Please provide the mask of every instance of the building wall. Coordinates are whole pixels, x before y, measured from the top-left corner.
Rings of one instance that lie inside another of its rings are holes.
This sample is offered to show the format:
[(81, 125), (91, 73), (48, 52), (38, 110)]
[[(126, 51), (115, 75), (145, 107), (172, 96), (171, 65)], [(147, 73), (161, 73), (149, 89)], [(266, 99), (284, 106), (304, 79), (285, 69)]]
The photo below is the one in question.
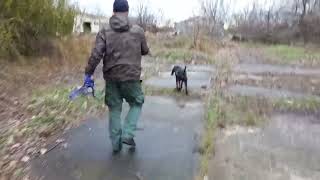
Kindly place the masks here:
[(89, 33), (98, 33), (101, 28), (106, 24), (107, 20), (107, 18), (103, 17), (96, 16), (84, 14), (83, 14), (75, 17), (75, 22), (73, 30), (74, 33), (84, 33), (84, 23), (90, 23), (91, 25), (91, 32)]
[(188, 35), (193, 34), (194, 30), (194, 28), (198, 28), (198, 27), (203, 28), (201, 29), (206, 31), (204, 32), (208, 34), (206, 35), (217, 37), (223, 37), (224, 35), (224, 23), (216, 23), (215, 25), (211, 24), (210, 23), (209, 19), (206, 19), (208, 18), (197, 16), (199, 17), (193, 17), (181, 22), (175, 23), (175, 31), (179, 34)]

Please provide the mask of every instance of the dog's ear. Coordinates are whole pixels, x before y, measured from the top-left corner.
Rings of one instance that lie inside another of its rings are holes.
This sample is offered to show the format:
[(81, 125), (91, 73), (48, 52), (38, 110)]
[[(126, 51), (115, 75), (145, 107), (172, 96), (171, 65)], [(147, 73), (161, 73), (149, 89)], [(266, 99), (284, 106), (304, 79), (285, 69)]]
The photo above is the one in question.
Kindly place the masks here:
[(187, 66), (185, 66), (184, 72), (186, 72), (187, 68)]
[(176, 66), (174, 66), (172, 70), (171, 76), (173, 76), (175, 72), (176, 68)]

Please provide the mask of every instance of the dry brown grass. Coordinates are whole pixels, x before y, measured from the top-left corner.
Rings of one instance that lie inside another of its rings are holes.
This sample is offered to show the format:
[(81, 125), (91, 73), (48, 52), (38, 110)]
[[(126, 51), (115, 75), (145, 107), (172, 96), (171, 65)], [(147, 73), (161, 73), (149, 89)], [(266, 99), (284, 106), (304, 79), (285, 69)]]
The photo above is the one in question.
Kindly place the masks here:
[(4, 92), (15, 92), (22, 88), (32, 87), (33, 88), (47, 83), (51, 83), (50, 80), (54, 79), (57, 75), (62, 76), (65, 74), (75, 73), (83, 70), (90, 52), (91, 48), (90, 44), (93, 44), (92, 37), (87, 36), (79, 38), (73, 37), (68, 37), (61, 40), (56, 40), (54, 43), (57, 50), (55, 55), (51, 57), (42, 57), (34, 58), (28, 57), (22, 58), (16, 62), (3, 62), (0, 72), (1, 79), (0, 83), (3, 84), (1, 91)]
[(151, 48), (151, 52), (152, 56), (161, 59), (161, 63), (183, 63), (206, 64), (213, 64), (215, 61), (214, 57), (218, 52), (222, 48), (224, 48), (224, 44), (218, 41), (205, 37), (199, 37), (198, 41), (197, 46), (194, 46), (192, 39), (190, 37), (181, 35), (175, 36), (168, 35), (164, 34), (156, 34), (158, 35), (148, 33), (147, 36), (148, 42)]
[[(84, 70), (85, 65), (90, 52), (93, 38), (88, 36), (83, 37), (68, 37), (54, 42), (56, 48), (55, 54), (49, 57), (42, 57), (34, 58), (26, 57), (12, 62), (4, 61), (0, 68), (0, 98), (1, 102), (0, 106), (1, 110), (0, 115), (0, 127), (1, 132), (0, 137), (0, 179), (21, 179), (23, 168), (18, 155), (20, 154), (24, 155), (25, 151), (30, 148), (39, 147), (40, 140), (37, 131), (41, 129), (53, 133), (61, 130), (61, 127), (67, 127), (70, 121), (65, 120), (70, 118), (61, 116), (59, 109), (70, 110), (64, 115), (72, 117), (75, 121), (81, 118), (81, 113), (91, 112), (93, 110), (87, 107), (91, 104), (96, 105), (94, 107), (100, 107), (103, 103), (94, 101), (71, 103), (66, 99), (70, 89), (65, 87), (63, 79), (68, 78), (76, 77), (80, 79)], [(21, 142), (21, 146), (16, 153), (10, 153), (10, 148), (13, 144)], [(16, 162), (14, 166), (10, 166), (11, 162)], [(51, 126), (53, 128), (48, 130)]]

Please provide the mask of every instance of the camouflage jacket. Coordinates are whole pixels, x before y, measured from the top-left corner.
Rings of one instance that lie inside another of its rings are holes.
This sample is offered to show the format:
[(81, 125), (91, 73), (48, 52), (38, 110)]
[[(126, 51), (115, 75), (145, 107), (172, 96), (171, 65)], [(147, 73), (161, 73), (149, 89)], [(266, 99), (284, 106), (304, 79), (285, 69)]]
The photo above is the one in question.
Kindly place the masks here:
[(95, 46), (89, 59), (88, 64), (85, 70), (86, 74), (92, 75), (94, 72), (101, 59), (103, 59), (103, 69), (104, 79), (108, 81), (119, 81), (140, 80), (141, 72), (141, 61), (142, 55), (148, 54), (149, 50), (145, 37), (144, 30), (140, 27), (136, 25), (130, 25), (128, 17), (120, 15), (115, 15), (110, 18), (109, 22), (109, 26), (102, 29), (97, 35), (96, 39)]

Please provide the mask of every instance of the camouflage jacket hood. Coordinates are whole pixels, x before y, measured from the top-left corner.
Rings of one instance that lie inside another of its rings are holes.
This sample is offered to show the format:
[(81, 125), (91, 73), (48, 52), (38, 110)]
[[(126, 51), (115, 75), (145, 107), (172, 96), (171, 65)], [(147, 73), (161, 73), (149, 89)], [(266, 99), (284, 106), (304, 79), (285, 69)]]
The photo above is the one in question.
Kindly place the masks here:
[(95, 70), (101, 59), (103, 59), (103, 66), (104, 78), (108, 81), (119, 81), (140, 80), (141, 72), (141, 61), (142, 55), (148, 54), (149, 50), (143, 29), (136, 25), (130, 25), (128, 16), (119, 15), (115, 15), (110, 18), (109, 22), (109, 26), (102, 29), (97, 35), (95, 45), (93, 49), (86, 68), (85, 73), (91, 75), (93, 74)]
[(124, 32), (129, 31), (130, 27), (130, 25), (129, 20), (127, 16), (115, 15), (111, 17), (109, 21), (110, 26), (114, 31), (119, 32)]

